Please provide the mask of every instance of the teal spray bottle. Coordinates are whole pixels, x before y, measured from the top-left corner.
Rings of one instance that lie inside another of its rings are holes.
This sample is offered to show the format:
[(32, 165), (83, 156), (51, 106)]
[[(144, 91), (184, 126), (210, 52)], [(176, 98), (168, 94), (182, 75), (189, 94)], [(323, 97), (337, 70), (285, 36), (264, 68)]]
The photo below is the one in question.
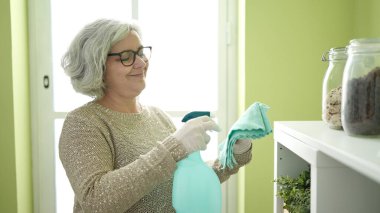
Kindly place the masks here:
[[(199, 151), (191, 154), (186, 158), (178, 162), (177, 163), (177, 168), (174, 174), (172, 199), (173, 201), (173, 206), (177, 213), (220, 213), (222, 205), (221, 202), (222, 197), (221, 190), (221, 185), (219, 179), (213, 169), (206, 165), (202, 159)], [(204, 111), (194, 111), (184, 116), (181, 122), (185, 122), (193, 118), (206, 115), (206, 116), (210, 116), (210, 112)]]

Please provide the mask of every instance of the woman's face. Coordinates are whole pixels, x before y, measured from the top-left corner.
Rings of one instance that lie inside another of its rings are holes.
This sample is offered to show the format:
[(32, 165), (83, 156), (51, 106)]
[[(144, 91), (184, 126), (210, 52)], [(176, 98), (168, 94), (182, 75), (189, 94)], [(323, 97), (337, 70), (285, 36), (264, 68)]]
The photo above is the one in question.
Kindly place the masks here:
[[(105, 92), (105, 96), (110, 95), (114, 97), (121, 98), (125, 98), (129, 99), (137, 97), (142, 91), (145, 87), (145, 80), (149, 62), (144, 60), (140, 57), (136, 55), (135, 62), (130, 66), (124, 66), (121, 62), (119, 57), (112, 56), (107, 58), (105, 75), (104, 79), (106, 87)], [(127, 50), (137, 51), (142, 45), (139, 35), (135, 31), (131, 31), (125, 38), (114, 45), (111, 49), (110, 53), (118, 53)]]

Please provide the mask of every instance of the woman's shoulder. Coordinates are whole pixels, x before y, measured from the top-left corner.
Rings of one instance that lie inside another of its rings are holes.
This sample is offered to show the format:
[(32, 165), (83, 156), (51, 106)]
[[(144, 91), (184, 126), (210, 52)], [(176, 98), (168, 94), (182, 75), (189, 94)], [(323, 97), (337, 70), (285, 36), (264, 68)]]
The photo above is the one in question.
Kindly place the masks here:
[(93, 112), (95, 109), (94, 110), (95, 105), (94, 107), (94, 103), (95, 102), (91, 101), (87, 103), (85, 103), (85, 104), (78, 107), (70, 111), (69, 111), (67, 115), (73, 116), (74, 115), (85, 115), (89, 113), (89, 112)]
[(165, 118), (169, 117), (167, 113), (167, 112), (156, 106), (154, 106), (148, 105), (150, 106), (145, 106), (145, 107), (147, 110), (149, 114), (154, 115), (161, 117), (165, 117)]
[(98, 108), (100, 107), (97, 107), (94, 101), (90, 101), (90, 102), (78, 107), (67, 113), (65, 120), (84, 121), (89, 122), (87, 121), (91, 121), (98, 120), (95, 118), (100, 117), (96, 115), (102, 114), (101, 113), (101, 109)]
[(166, 125), (173, 127), (174, 125), (171, 119), (171, 117), (167, 112), (160, 108), (155, 106), (146, 106), (148, 112), (149, 110), (150, 115), (154, 117), (159, 120)]

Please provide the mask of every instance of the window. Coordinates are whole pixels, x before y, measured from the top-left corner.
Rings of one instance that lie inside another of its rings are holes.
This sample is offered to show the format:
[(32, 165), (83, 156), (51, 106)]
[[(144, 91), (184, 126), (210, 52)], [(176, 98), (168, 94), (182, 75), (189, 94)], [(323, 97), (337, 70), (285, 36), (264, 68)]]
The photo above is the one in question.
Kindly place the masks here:
[[(225, 136), (229, 126), (228, 122), (234, 114), (235, 109), (231, 109), (228, 100), (237, 101), (228, 97), (236, 88), (227, 86), (227, 67), (231, 60), (227, 60), (227, 29), (224, 1), (212, 0), (207, 1), (199, 0), (162, 0), (158, 1), (152, 0), (80, 0), (68, 0), (64, 1), (54, 0), (47, 0), (41, 1), (31, 0), (30, 13), (31, 47), (31, 72), (36, 74), (31, 77), (33, 128), (33, 146), (35, 201), (35, 211), (64, 213), (72, 211), (73, 203), (73, 193), (58, 156), (58, 142), (64, 118), (67, 112), (91, 100), (87, 97), (77, 93), (72, 89), (69, 78), (65, 75), (60, 65), (60, 60), (76, 33), (86, 24), (100, 18), (109, 18), (121, 20), (137, 19), (142, 27), (142, 39), (145, 45), (151, 45), (153, 48), (147, 80), (147, 86), (139, 98), (143, 104), (157, 106), (169, 113), (177, 126), (181, 125), (180, 119), (188, 112), (196, 110), (211, 111), (215, 119), (225, 131), (211, 134), (212, 140), (208, 147), (207, 151), (201, 153), (205, 161), (217, 158), (217, 146)], [(42, 85), (42, 80), (45, 76), (49, 78), (52, 86), (45, 89)], [(49, 51), (39, 51), (44, 47)], [(229, 85), (235, 85), (229, 80)], [(37, 23), (40, 19), (45, 21)]]

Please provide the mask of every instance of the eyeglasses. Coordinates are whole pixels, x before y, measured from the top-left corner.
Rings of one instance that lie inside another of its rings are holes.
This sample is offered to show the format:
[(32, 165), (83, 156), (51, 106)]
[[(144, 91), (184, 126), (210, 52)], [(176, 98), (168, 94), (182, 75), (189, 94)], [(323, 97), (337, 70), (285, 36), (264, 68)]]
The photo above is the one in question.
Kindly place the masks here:
[(125, 66), (129, 66), (133, 65), (136, 59), (136, 55), (138, 56), (145, 61), (147, 61), (149, 60), (151, 56), (151, 52), (152, 48), (151, 46), (147, 46), (145, 47), (141, 47), (136, 51), (131, 50), (127, 50), (117, 53), (110, 53), (106, 56), (119, 56), (121, 63)]

